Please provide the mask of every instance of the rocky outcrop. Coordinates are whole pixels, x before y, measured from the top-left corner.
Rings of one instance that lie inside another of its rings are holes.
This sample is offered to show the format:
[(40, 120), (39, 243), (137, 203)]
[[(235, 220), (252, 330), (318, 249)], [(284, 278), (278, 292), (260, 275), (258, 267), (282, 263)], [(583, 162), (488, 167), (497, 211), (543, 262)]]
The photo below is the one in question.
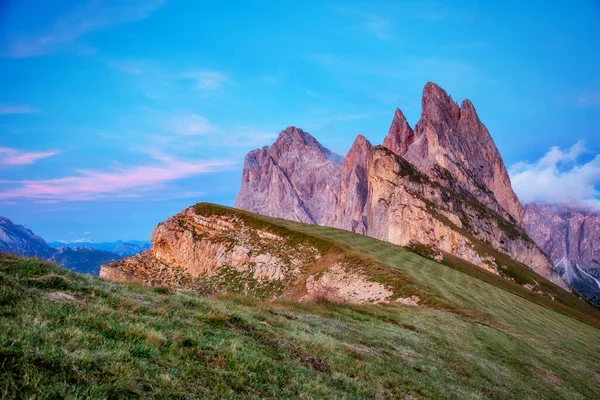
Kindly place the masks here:
[(441, 88), (434, 83), (428, 82), (423, 90), (421, 119), (417, 123), (413, 132), (401, 113), (397, 111), (384, 145), (403, 157), (435, 181), (456, 191), (463, 189), (468, 191), (481, 203), (512, 223), (522, 224), (522, 207), (511, 187), (510, 180), (502, 159), (487, 129), (480, 120), (470, 100), (464, 100), (460, 106)]
[(152, 247), (147, 251), (117, 262), (102, 266), (99, 277), (122, 282), (134, 282), (156, 286), (166, 286), (179, 289), (194, 290), (204, 294), (229, 293), (238, 293), (265, 299), (284, 298), (304, 301), (320, 298), (350, 303), (385, 302), (398, 298), (389, 282), (379, 282), (369, 276), (367, 268), (361, 267), (362, 263), (346, 257), (341, 250), (305, 236), (275, 227), (246, 213), (212, 205), (200, 204), (189, 208), (157, 225), (152, 234)]
[(382, 146), (373, 147), (362, 135), (358, 136), (340, 167), (329, 150), (324, 149), (313, 137), (297, 128), (286, 128), (272, 146), (251, 151), (246, 158), (242, 180), (242, 187), (235, 203), (236, 207), (261, 214), (304, 222), (331, 226), (367, 235), (403, 246), (418, 243), (438, 248), (495, 273), (500, 273), (508, 258), (525, 265), (563, 288), (569, 289), (548, 258), (527, 235), (522, 224), (523, 209), (512, 189), (504, 163), (487, 129), (480, 120), (471, 102), (465, 99), (460, 106), (442, 89), (430, 81), (423, 90), (421, 118), (413, 130), (401, 110), (396, 110), (391, 126)]
[(600, 214), (562, 205), (542, 205), (531, 203), (525, 205), (524, 221), (529, 235), (550, 258), (564, 279), (588, 298), (595, 298), (600, 305)]
[(252, 151), (245, 157), (241, 188), (235, 201), (235, 207), (256, 212), (261, 214), (308, 223), (325, 224), (331, 219), (331, 211), (335, 208), (340, 181), (342, 158), (324, 147), (309, 134), (296, 127), (287, 127), (279, 136), (273, 145)]
[(393, 291), (387, 288), (383, 284), (376, 282), (370, 282), (365, 274), (345, 268), (341, 265), (336, 263), (331, 266), (319, 276), (310, 275), (306, 281), (306, 290), (307, 294), (300, 299), (303, 300), (314, 298), (327, 298), (339, 302), (354, 304), (387, 302), (393, 295)]
[(365, 211), (365, 206), (368, 195), (368, 186), (366, 169), (369, 152), (373, 147), (369, 141), (362, 135), (358, 135), (354, 143), (345, 158), (342, 168), (338, 201), (335, 208), (335, 214), (330, 223), (334, 227), (351, 231), (362, 234), (366, 234), (367, 230), (367, 217)]
[(487, 129), (481, 122), (471, 102), (466, 100), (459, 106), (442, 88), (429, 82), (423, 90), (421, 118), (413, 131), (401, 110), (397, 110), (383, 146), (373, 147), (362, 135), (358, 136), (340, 167), (332, 159), (331, 152), (325, 149), (311, 136), (296, 128), (287, 128), (271, 147), (255, 150), (246, 157), (241, 189), (235, 204), (239, 208), (266, 215), (345, 229), (402, 245), (419, 243), (438, 248), (498, 274), (510, 259), (525, 265), (563, 288), (569, 289), (548, 258), (527, 235), (522, 224), (523, 209), (512, 189), (503, 161)]
[(387, 135), (384, 139), (383, 146), (391, 150), (396, 154), (403, 155), (407, 153), (408, 149), (413, 143), (415, 139), (415, 135), (413, 130), (410, 126), (404, 115), (400, 109), (396, 109), (393, 120)]
[(510, 224), (495, 212), (481, 205), (474, 196), (467, 192), (458, 193), (438, 183), (416, 169), (413, 165), (383, 146), (376, 146), (370, 153), (367, 170), (369, 193), (366, 209), (368, 228), (367, 235), (404, 246), (415, 242), (425, 244), (450, 253), (485, 269), (496, 269), (502, 272), (504, 266), (494, 253), (497, 251), (531, 268), (540, 275), (568, 290), (568, 288), (545, 255), (518, 226)]

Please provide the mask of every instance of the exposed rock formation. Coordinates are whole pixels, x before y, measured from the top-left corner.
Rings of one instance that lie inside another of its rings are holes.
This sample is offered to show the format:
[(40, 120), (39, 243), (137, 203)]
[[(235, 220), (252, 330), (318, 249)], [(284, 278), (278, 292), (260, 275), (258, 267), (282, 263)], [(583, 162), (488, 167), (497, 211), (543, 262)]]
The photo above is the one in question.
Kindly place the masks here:
[(116, 281), (131, 282), (199, 291), (203, 293), (240, 293), (261, 298), (287, 298), (305, 300), (320, 298), (353, 303), (376, 302), (386, 302), (397, 299), (393, 287), (388, 287), (390, 282), (378, 282), (368, 276), (368, 269), (361, 267), (361, 263), (348, 259), (338, 248), (324, 247), (320, 241), (276, 229), (271, 225), (240, 211), (206, 204), (201, 204), (189, 208), (157, 225), (152, 234), (152, 249), (126, 259), (101, 267), (100, 277)]
[(523, 209), (512, 189), (503, 161), (489, 133), (478, 117), (471, 102), (465, 99), (460, 107), (437, 85), (428, 82), (423, 91), (421, 118), (413, 131), (400, 110), (396, 110), (392, 124), (383, 145), (373, 148), (365, 138), (359, 135), (340, 167), (332, 158), (330, 151), (325, 149), (311, 136), (296, 128), (285, 129), (273, 146), (251, 151), (246, 158), (241, 189), (234, 205), (239, 208), (266, 215), (345, 229), (402, 245), (414, 242), (433, 246), (497, 273), (503, 266), (499, 259), (506, 256), (528, 266), (539, 274), (566, 289), (568, 285), (562, 280), (550, 261), (527, 235), (522, 225)]
[(366, 234), (367, 230), (367, 218), (365, 212), (365, 206), (368, 195), (368, 186), (366, 168), (366, 164), (369, 152), (372, 148), (371, 144), (363, 135), (358, 135), (354, 143), (345, 158), (342, 168), (338, 202), (335, 209), (335, 214), (330, 224), (335, 227), (356, 232), (362, 234)]
[(502, 268), (502, 264), (493, 253), (496, 250), (530, 267), (540, 275), (567, 289), (567, 287), (546, 257), (518, 226), (510, 224), (493, 211), (484, 207), (469, 192), (457, 193), (437, 183), (415, 169), (415, 167), (383, 146), (376, 146), (370, 153), (367, 170), (369, 193), (366, 209), (368, 224), (367, 235), (383, 240), (405, 246), (413, 242), (423, 243), (445, 251), (486, 269), (494, 267)]
[[(422, 113), (413, 133), (401, 112), (397, 111), (384, 145), (403, 157), (438, 183), (456, 190), (460, 187), (470, 192), (478, 201), (508, 220), (522, 225), (523, 208), (511, 187), (510, 180), (502, 159), (486, 127), (481, 122), (470, 100), (464, 100), (460, 106), (441, 88), (430, 81), (424, 88), (422, 100)], [(447, 172), (454, 178), (449, 180)]]
[(397, 154), (402, 155), (406, 154), (408, 147), (415, 141), (415, 135), (413, 130), (410, 126), (404, 115), (400, 109), (396, 109), (395, 115), (387, 135), (384, 139), (383, 145)]
[(261, 214), (309, 223), (324, 224), (331, 219), (331, 212), (336, 205), (340, 179), (342, 158), (324, 147), (309, 134), (295, 127), (289, 127), (281, 132), (278, 138), (272, 146), (254, 150), (246, 155), (242, 179), (242, 187), (235, 201), (235, 207), (256, 212)]
[(600, 304), (600, 213), (587, 212), (565, 206), (530, 204), (525, 205), (524, 221), (530, 236), (550, 258), (561, 274), (563, 278), (588, 298), (597, 298), (597, 303)]

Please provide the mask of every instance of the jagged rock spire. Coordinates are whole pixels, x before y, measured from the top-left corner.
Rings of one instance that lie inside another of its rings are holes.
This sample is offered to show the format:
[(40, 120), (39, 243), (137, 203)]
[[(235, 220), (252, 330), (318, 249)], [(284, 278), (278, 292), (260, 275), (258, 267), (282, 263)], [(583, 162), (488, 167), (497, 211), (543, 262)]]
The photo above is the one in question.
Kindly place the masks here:
[(485, 126), (481, 122), (471, 101), (465, 99), (460, 106), (439, 86), (429, 81), (423, 89), (421, 117), (414, 129), (414, 135), (409, 137), (392, 150), (403, 156), (410, 162), (433, 179), (444, 185), (449, 185), (448, 179), (440, 175), (448, 173), (453, 177), (452, 184), (469, 192), (487, 207), (493, 210), (508, 221), (514, 221), (522, 227), (523, 209), (512, 189), (507, 171), (498, 150)]
[(393, 120), (387, 135), (384, 140), (383, 145), (397, 154), (402, 155), (406, 152), (408, 147), (414, 140), (414, 132), (400, 109), (396, 109)]
[(358, 135), (344, 160), (340, 181), (340, 189), (334, 217), (331, 225), (338, 228), (352, 231), (363, 234), (367, 233), (367, 220), (364, 210), (368, 195), (368, 187), (366, 171), (366, 165), (370, 151), (373, 147), (369, 141), (362, 135)]

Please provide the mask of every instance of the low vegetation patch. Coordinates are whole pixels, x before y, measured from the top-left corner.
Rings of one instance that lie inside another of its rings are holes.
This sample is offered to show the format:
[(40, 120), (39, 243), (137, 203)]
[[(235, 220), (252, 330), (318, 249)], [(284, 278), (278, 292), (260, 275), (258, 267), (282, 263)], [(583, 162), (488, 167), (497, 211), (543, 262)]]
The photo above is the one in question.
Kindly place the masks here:
[[(73, 273), (39, 260), (0, 255), (0, 397), (9, 399), (26, 398), (319, 398), (331, 399), (366, 398), (479, 398), (512, 399), (537, 398), (568, 399), (597, 398), (600, 357), (600, 331), (567, 315), (541, 306), (481, 280), (400, 249), (392, 252), (371, 239), (367, 244), (355, 241), (355, 251), (366, 252), (355, 260), (364, 268), (376, 271), (375, 279), (424, 289), (466, 312), (454, 312), (445, 308), (386, 305), (350, 305), (321, 301), (302, 303), (284, 301), (266, 302), (250, 297), (231, 295), (215, 297), (129, 284), (114, 283)], [(370, 254), (395, 265), (395, 257), (401, 256), (408, 282), (377, 268), (381, 261), (365, 262), (363, 258)], [(351, 243), (359, 235), (347, 236), (331, 230), (340, 243)]]

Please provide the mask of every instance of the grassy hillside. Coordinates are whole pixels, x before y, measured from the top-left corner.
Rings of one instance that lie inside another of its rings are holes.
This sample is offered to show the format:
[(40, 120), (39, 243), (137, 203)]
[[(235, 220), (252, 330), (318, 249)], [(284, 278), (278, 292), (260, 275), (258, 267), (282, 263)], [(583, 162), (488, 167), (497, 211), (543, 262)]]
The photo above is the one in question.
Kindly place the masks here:
[[(237, 296), (201, 297), (193, 293), (114, 283), (72, 273), (47, 263), (8, 256), (0, 256), (0, 398), (412, 398), (580, 399), (600, 397), (600, 335), (594, 309), (570, 294), (557, 292), (562, 298), (553, 301), (496, 276), (457, 261), (442, 265), (399, 247), (344, 231), (243, 214), (257, 225), (292, 234), (313, 237), (325, 246), (335, 246), (400, 272), (427, 293), (440, 299), (439, 308), (433, 300), (427, 306), (377, 305), (352, 306), (329, 303), (264, 302)], [(205, 208), (227, 212), (238, 212), (210, 206)]]

